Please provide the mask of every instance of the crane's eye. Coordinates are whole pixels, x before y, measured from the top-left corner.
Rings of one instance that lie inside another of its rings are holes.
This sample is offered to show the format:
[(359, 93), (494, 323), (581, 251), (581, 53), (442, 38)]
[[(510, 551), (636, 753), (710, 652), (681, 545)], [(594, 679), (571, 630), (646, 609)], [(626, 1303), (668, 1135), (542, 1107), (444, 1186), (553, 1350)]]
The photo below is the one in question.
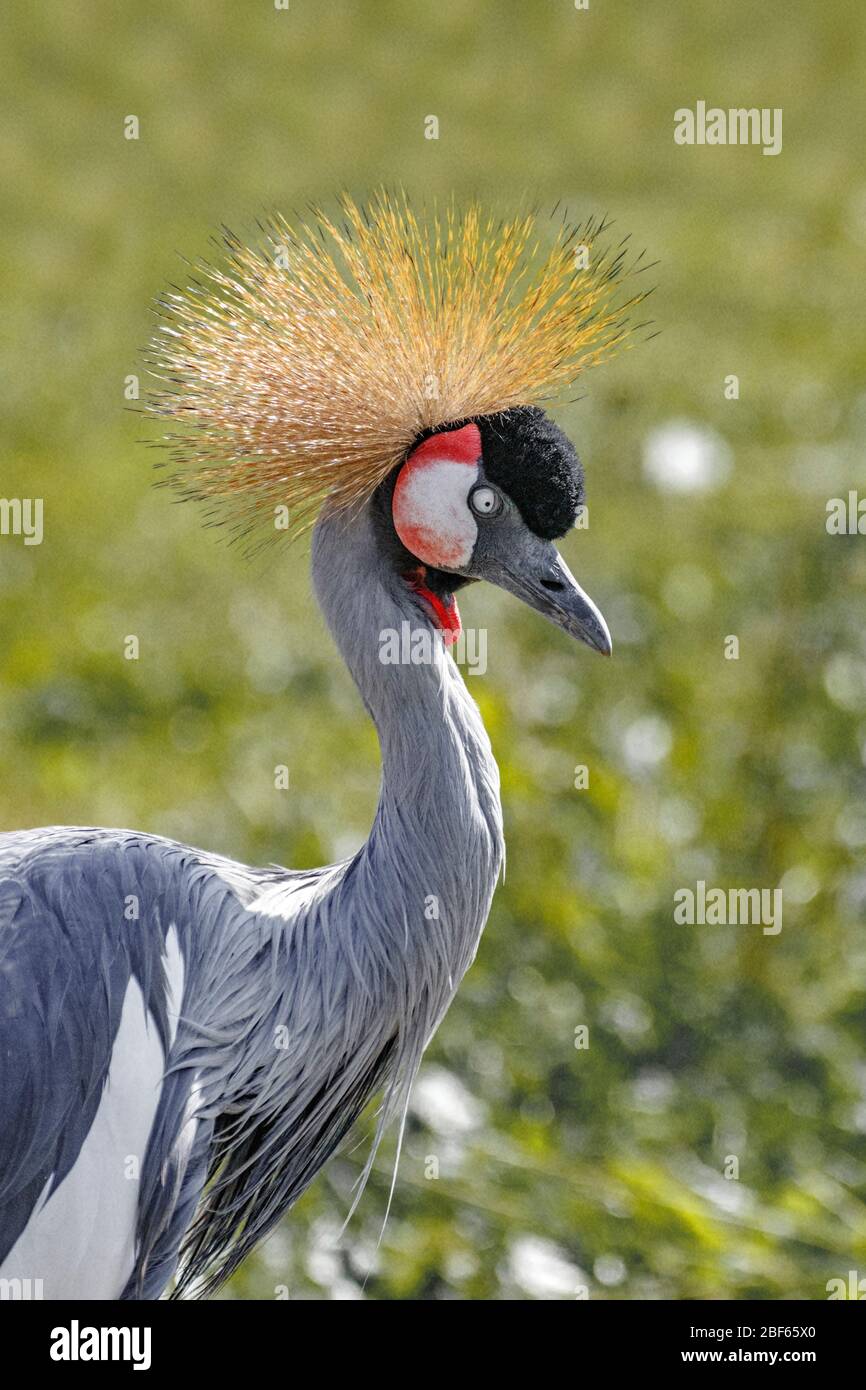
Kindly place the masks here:
[(484, 484), (473, 489), (469, 497), (469, 504), (472, 510), (477, 516), (489, 517), (497, 514), (502, 508), (502, 497), (492, 488)]

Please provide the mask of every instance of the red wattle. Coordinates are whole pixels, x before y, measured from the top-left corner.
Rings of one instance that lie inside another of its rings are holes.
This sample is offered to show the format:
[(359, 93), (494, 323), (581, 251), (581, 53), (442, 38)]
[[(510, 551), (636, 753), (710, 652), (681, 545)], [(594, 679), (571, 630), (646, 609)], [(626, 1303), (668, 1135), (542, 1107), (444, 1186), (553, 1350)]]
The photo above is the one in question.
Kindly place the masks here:
[(460, 636), (462, 627), (458, 606), (453, 594), (444, 599), (419, 582), (415, 582), (412, 586), (414, 591), (424, 599), (432, 610), (446, 646), (454, 645)]

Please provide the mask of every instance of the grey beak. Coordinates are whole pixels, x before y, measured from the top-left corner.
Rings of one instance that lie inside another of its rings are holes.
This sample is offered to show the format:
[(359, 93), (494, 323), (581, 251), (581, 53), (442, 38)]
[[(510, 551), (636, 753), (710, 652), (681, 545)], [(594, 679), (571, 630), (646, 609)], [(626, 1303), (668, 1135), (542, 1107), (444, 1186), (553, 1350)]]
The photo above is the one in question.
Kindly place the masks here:
[(602, 613), (576, 581), (553, 544), (533, 536), (530, 542), (524, 545), (515, 563), (488, 566), (487, 579), (510, 592), (571, 635), (604, 655), (610, 655), (612, 650), (611, 636)]

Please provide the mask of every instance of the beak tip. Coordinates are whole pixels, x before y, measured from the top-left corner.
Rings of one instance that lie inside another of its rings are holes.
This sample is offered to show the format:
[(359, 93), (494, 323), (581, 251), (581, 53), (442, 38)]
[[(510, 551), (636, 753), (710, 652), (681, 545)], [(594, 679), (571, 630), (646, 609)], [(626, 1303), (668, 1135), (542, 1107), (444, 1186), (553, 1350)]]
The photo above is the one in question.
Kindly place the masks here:
[(606, 623), (599, 612), (597, 615), (597, 620), (592, 626), (589, 639), (590, 643), (597, 652), (604, 657), (609, 658), (612, 654), (613, 647), (611, 635)]

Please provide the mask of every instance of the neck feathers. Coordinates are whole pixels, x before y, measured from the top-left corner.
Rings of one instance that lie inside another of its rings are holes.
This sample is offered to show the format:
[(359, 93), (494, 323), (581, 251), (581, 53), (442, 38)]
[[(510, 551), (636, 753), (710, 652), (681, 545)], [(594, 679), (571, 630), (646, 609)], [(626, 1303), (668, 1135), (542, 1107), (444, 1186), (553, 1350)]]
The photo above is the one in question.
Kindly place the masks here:
[[(211, 1149), (211, 1184), (203, 1213), (188, 1233), (180, 1290), (204, 1277), (206, 1289), (215, 1288), (305, 1189), (376, 1091), (385, 1088), (376, 1131), (355, 1199), (357, 1204), (387, 1123), (405, 1117), (411, 1085), (424, 1052), (477, 948), (503, 858), (498, 772), (480, 716), (440, 638), (429, 629), (434, 661), (397, 665), (380, 662), (380, 633), (408, 621), (415, 629), (427, 624), (417, 600), (379, 551), (368, 512), (348, 523), (332, 515), (319, 521), (314, 536), (313, 582), (327, 621), (378, 731), (382, 754), (382, 791), (369, 839), (353, 860), (311, 873), (281, 875), (249, 905), (250, 920), (241, 934), (210, 931), (214, 981), (201, 980), (202, 1011), (227, 992), (239, 1014), (233, 1034), (245, 1042), (231, 1051), (235, 1071), (227, 1078), (224, 1052), (212, 1077), (200, 1070), (204, 1094), (212, 1087), (221, 1112)], [(201, 1035), (193, 1028), (188, 1043), (201, 1070)], [(282, 1030), (285, 1049), (273, 1044)]]
[[(498, 771), (480, 715), (450, 655), (408, 586), (380, 552), (368, 510), (349, 522), (334, 514), (320, 519), (314, 535), (313, 574), (317, 596), (335, 639), (377, 729), (382, 755), (382, 791), (373, 830), (362, 855), (370, 871), (376, 874), (385, 899), (393, 888), (400, 892), (410, 934), (427, 931), (435, 908), (451, 917), (448, 933), (454, 952), (452, 971), (454, 987), (472, 959), (488, 910), (503, 853)], [(400, 633), (408, 623), (412, 639), (402, 646), (431, 658), (395, 663), (381, 659), (389, 634)]]
[[(451, 657), (408, 582), (395, 571), (391, 560), (380, 552), (369, 509), (348, 521), (339, 515), (325, 515), (315, 527), (313, 547), (313, 578), (317, 598), (342, 656), (375, 723), (380, 741), (385, 782), (397, 794), (416, 786), (423, 800), (423, 787), (417, 787), (420, 767), (434, 774), (437, 755), (450, 768), (449, 751), (462, 750), (469, 761), (468, 774), (480, 773), (480, 791), (498, 779), (490, 745), (478, 712)], [(448, 787), (440, 787), (441, 777), (435, 777), (427, 790), (448, 800)], [(449, 788), (453, 804), (460, 802), (460, 783)]]

